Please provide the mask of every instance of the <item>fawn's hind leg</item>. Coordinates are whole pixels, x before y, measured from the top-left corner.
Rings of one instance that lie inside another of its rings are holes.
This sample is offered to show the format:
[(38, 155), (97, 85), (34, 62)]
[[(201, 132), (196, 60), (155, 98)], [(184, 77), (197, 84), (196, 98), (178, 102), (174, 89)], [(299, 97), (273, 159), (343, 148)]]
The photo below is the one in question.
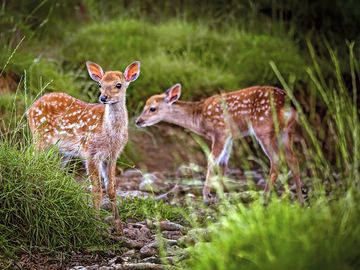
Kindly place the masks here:
[(274, 132), (271, 132), (271, 133), (259, 135), (257, 137), (258, 141), (260, 144), (265, 154), (266, 154), (270, 161), (270, 167), (269, 178), (267, 182), (264, 190), (265, 194), (265, 197), (268, 197), (271, 190), (277, 179), (279, 171), (279, 150), (278, 146)]

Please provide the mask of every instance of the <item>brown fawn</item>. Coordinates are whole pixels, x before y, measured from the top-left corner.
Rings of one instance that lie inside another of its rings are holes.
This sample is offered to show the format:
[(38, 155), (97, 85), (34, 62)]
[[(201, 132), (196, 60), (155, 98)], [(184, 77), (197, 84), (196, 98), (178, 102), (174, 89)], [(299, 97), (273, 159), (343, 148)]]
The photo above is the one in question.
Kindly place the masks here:
[(178, 101), (181, 94), (181, 84), (176, 84), (162, 94), (152, 96), (147, 100), (142, 113), (137, 119), (135, 123), (138, 127), (150, 126), (162, 121), (178, 125), (191, 130), (212, 142), (206, 178), (203, 190), (203, 195), (205, 202), (211, 201), (210, 185), (209, 181), (214, 172), (214, 165), (218, 166), (223, 173), (226, 169), (231, 152), (233, 139), (250, 135), (255, 137), (270, 161), (270, 168), (269, 179), (265, 187), (265, 195), (267, 195), (278, 176), (280, 157), (280, 146), (279, 142), (283, 145), (287, 164), (292, 172), (295, 183), (298, 198), (302, 204), (303, 199), (298, 161), (292, 148), (292, 130), (297, 118), (297, 112), (291, 107), (286, 105), (286, 96), (284, 91), (278, 88), (267, 86), (256, 86), (228, 93), (213, 96), (198, 102), (190, 102)]
[(104, 72), (100, 66), (91, 62), (86, 62), (87, 69), (91, 78), (98, 83), (101, 93), (99, 100), (102, 104), (84, 102), (64, 93), (49, 93), (38, 99), (28, 110), (28, 121), (37, 149), (46, 149), (56, 144), (62, 154), (72, 157), (77, 156), (85, 161), (87, 172), (92, 182), (93, 204), (95, 209), (99, 210), (102, 197), (102, 190), (101, 177), (103, 177), (112, 208), (115, 229), (117, 233), (122, 233), (122, 226), (116, 203), (116, 184), (115, 177), (116, 161), (128, 140), (128, 114), (126, 106), (126, 90), (131, 82), (135, 81), (140, 73), (140, 62), (135, 62), (130, 64), (123, 73), (119, 71), (110, 71)]

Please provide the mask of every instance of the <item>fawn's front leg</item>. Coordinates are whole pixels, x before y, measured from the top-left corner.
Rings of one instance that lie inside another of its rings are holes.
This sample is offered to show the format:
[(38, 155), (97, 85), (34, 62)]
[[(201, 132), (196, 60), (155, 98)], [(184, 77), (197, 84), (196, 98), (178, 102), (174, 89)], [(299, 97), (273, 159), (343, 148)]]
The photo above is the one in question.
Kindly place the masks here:
[(220, 169), (220, 174), (224, 174), (227, 167), (228, 161), (231, 153), (232, 145), (232, 140), (231, 136), (225, 137), (227, 136), (214, 136), (212, 143), (212, 147), (210, 155), (208, 159), (208, 165), (206, 178), (203, 189), (203, 198), (205, 203), (211, 202), (212, 198), (210, 191), (210, 180), (214, 173), (214, 167), (218, 166), (218, 169)]
[(116, 165), (116, 160), (110, 160), (108, 163), (108, 177), (107, 192), (111, 202), (113, 218), (114, 218), (114, 226), (116, 233), (121, 234), (122, 234), (122, 224), (119, 215), (117, 207), (116, 192), (116, 181), (115, 177)]
[(100, 173), (99, 169), (100, 161), (93, 159), (90, 158), (86, 163), (87, 171), (90, 178), (92, 184), (93, 204), (94, 208), (98, 211), (100, 210), (100, 205), (102, 198), (102, 190)]

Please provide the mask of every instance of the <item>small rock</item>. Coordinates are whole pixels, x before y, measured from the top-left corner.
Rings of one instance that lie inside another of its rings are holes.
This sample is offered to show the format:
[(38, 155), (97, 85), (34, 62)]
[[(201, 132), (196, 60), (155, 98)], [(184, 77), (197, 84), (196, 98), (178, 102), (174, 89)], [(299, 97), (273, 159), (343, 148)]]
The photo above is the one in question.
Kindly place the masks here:
[(125, 227), (124, 230), (124, 236), (125, 236), (131, 239), (141, 241), (148, 241), (153, 239), (151, 239), (152, 237), (151, 232), (145, 225), (139, 224), (128, 224), (126, 229)]
[(125, 261), (121, 258), (123, 257), (117, 256), (113, 258), (108, 262), (108, 266), (113, 266), (114, 264), (118, 264), (123, 262)]
[[(140, 254), (142, 258), (144, 258), (156, 255), (158, 253), (158, 249), (160, 246), (160, 244), (158, 240), (156, 239), (145, 245), (140, 249)], [(164, 247), (165, 248), (169, 248), (167, 247), (172, 246), (176, 245), (177, 241), (175, 240), (166, 239), (162, 239), (163, 242), (162, 243)]]
[(158, 179), (156, 175), (151, 173), (147, 173), (143, 175), (142, 180), (139, 186), (139, 190), (141, 191), (148, 192), (157, 193), (161, 190), (160, 189), (156, 183), (157, 181), (158, 183)]
[(121, 241), (124, 247), (126, 247), (132, 249), (139, 249), (143, 247), (144, 246), (144, 242), (142, 241), (133, 240), (123, 236), (118, 236), (120, 237), (116, 237), (116, 240)]
[(96, 265), (88, 266), (85, 268), (88, 270), (98, 270), (100, 266), (98, 264), (94, 264)]
[(153, 256), (157, 254), (158, 250), (158, 248), (150, 244), (143, 246), (140, 250), (140, 256), (141, 258), (145, 258)]
[(142, 262), (147, 263), (152, 263), (159, 264), (161, 263), (161, 259), (155, 256), (150, 256), (152, 257), (148, 257), (142, 260)]
[(168, 239), (177, 240), (183, 236), (183, 233), (180, 231), (162, 231), (163, 236)]
[(121, 258), (123, 262), (129, 262), (135, 255), (135, 250), (130, 250), (121, 255)]
[(122, 199), (126, 199), (143, 198), (147, 198), (151, 195), (147, 192), (144, 192), (136, 190), (132, 190), (124, 191), (119, 190), (116, 192), (117, 196), (121, 197)]
[(113, 270), (113, 267), (103, 266), (102, 266), (97, 269), (101, 270)]
[(169, 221), (161, 221), (159, 224), (160, 230), (163, 231), (178, 231), (185, 232), (188, 230), (183, 226), (182, 225)]
[(123, 178), (135, 178), (142, 177), (143, 175), (141, 171), (137, 169), (128, 169), (124, 171), (122, 175)]

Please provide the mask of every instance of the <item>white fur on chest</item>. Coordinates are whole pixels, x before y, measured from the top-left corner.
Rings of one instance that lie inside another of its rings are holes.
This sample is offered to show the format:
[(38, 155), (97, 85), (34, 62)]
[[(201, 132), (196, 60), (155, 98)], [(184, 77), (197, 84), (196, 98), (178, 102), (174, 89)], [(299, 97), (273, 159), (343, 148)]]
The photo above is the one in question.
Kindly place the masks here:
[(110, 157), (117, 158), (123, 149), (126, 144), (128, 140), (128, 117), (126, 108), (121, 106), (114, 108), (109, 106), (118, 106), (116, 105), (106, 105), (104, 115), (103, 124), (103, 128), (101, 133), (96, 135), (93, 140), (94, 146), (92, 150), (93, 151), (96, 149), (95, 157), (101, 160), (105, 160)]

